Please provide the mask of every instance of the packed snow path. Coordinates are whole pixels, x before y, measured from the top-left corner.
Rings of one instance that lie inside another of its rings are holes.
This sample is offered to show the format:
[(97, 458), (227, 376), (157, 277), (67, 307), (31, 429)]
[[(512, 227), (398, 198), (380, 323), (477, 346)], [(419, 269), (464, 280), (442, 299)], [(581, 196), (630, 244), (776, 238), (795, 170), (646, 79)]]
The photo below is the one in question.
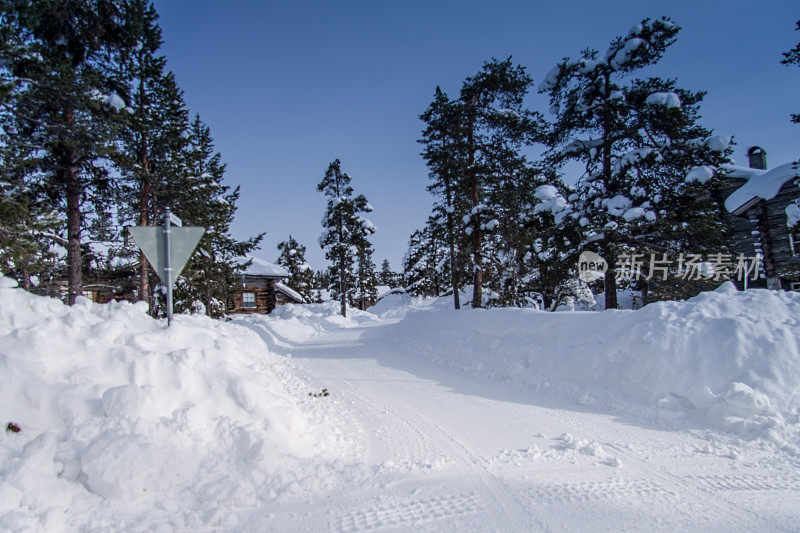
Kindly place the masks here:
[(433, 365), (391, 346), (380, 332), (392, 322), (385, 321), (332, 330), (299, 341), (281, 337), (279, 326), (262, 335), (273, 351), (290, 354), (311, 383), (331, 394), (318, 400), (338, 402), (350, 418), (366, 466), (360, 475), (345, 469), (338, 487), (320, 496), (259, 510), (248, 525), (275, 530), (328, 530), (332, 531), (399, 530), (527, 531), (610, 530), (796, 531), (800, 525), (800, 461), (769, 446), (746, 442), (726, 434), (697, 429), (669, 430), (634, 419), (625, 419), (553, 397), (542, 391), (477, 378)]

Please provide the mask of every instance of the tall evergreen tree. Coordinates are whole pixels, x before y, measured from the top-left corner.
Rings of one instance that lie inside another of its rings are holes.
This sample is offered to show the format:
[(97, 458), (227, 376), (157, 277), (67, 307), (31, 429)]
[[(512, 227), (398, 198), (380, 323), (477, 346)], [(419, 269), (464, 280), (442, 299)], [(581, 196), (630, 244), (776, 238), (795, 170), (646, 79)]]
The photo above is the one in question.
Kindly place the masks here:
[(381, 264), (381, 269), (379, 275), (379, 281), (381, 285), (390, 286), (394, 286), (396, 274), (392, 271), (390, 263), (388, 259), (384, 259)]
[(360, 246), (357, 253), (356, 262), (356, 299), (355, 303), (360, 309), (365, 310), (376, 301), (378, 280), (375, 270), (375, 265), (372, 259), (373, 251), (370, 243), (367, 240), (366, 245)]
[(89, 206), (94, 199), (100, 206), (97, 212), (105, 213), (109, 183), (109, 166), (96, 163), (109, 156), (120, 111), (126, 108), (125, 82), (120, 66), (120, 53), (133, 42), (125, 0), (66, 0), (61, 2), (9, 0), (0, 4), (0, 19), (18, 35), (18, 42), (26, 44), (27, 52), (7, 57), (13, 78), (4, 88), (3, 105), (17, 123), (11, 130), (4, 130), (4, 138), (11, 144), (37, 139), (42, 153), (38, 163), (42, 178), (38, 185), (58, 207), (66, 211), (68, 279), (68, 301), (71, 305), (80, 293), (82, 281), (82, 247)]
[(463, 275), (461, 266), (467, 263), (459, 261), (459, 252), (466, 248), (462, 246), (463, 236), (463, 229), (459, 223), (468, 212), (469, 198), (466, 193), (467, 185), (464, 181), (465, 174), (464, 169), (466, 162), (462, 156), (464, 142), (461, 111), (463, 107), (457, 102), (452, 102), (437, 85), (433, 101), (420, 117), (426, 124), (419, 141), (423, 146), (422, 155), (428, 165), (430, 183), (427, 190), (435, 195), (434, 214), (444, 220), (444, 232), (448, 247), (450, 270), (450, 284), (453, 288), (454, 309), (460, 309), (460, 291)]
[(235, 239), (231, 234), (231, 226), (236, 212), (239, 195), (239, 187), (232, 188), (223, 182), (225, 166), (215, 148), (209, 127), (197, 115), (191, 123), (188, 134), (188, 145), (183, 156), (185, 160), (185, 173), (170, 196), (170, 202), (185, 225), (205, 227), (206, 231), (198, 246), (200, 251), (193, 254), (176, 286), (175, 295), (175, 309), (180, 312), (188, 310), (201, 311), (213, 317), (219, 317), (224, 313), (231, 286), (235, 285), (242, 270), (243, 258), (256, 249), (263, 237), (263, 233), (242, 241)]
[[(178, 187), (186, 170), (185, 158), (181, 157), (187, 147), (189, 123), (188, 114), (181, 92), (172, 73), (166, 70), (166, 58), (159, 52), (162, 42), (157, 13), (148, 0), (132, 0), (130, 8), (132, 24), (136, 31), (137, 39), (135, 46), (124, 55), (124, 64), (131, 87), (131, 113), (121, 131), (116, 160), (122, 175), (120, 217), (123, 226), (131, 225), (146, 226), (160, 224), (165, 207), (176, 200)], [(151, 278), (156, 279), (143, 253), (134, 246), (124, 252), (138, 258), (138, 297), (153, 307)]]
[[(520, 151), (522, 147), (534, 141), (540, 130), (540, 116), (524, 107), (523, 100), (532, 82), (523, 67), (512, 64), (510, 59), (502, 61), (494, 59), (484, 64), (480, 72), (464, 81), (457, 101), (451, 102), (440, 90), (435, 94), (433, 103), (422, 117), (429, 126), (423, 132), (424, 156), (429, 164), (433, 180), (432, 189), (443, 195), (444, 202), (438, 202), (447, 219), (464, 201), (469, 209), (462, 219), (469, 241), (473, 276), (473, 292), (472, 305), (480, 308), (483, 304), (484, 271), (488, 268), (487, 237), (499, 226), (494, 207), (488, 203), (491, 191), (496, 188), (510, 169), (518, 167), (524, 159)], [(455, 244), (451, 239), (451, 259), (457, 258)], [(449, 204), (446, 196), (451, 185), (454, 196)], [(455, 221), (451, 218), (448, 225), (452, 226)]]
[(287, 285), (298, 293), (308, 302), (313, 301), (314, 295), (312, 294), (314, 286), (314, 271), (306, 261), (305, 257), (306, 247), (302, 245), (290, 235), (288, 240), (282, 242), (277, 245), (280, 255), (276, 263), (285, 268), (289, 273), (289, 277), (287, 281)]
[[(713, 178), (722, 174), (718, 167), (727, 160), (729, 140), (715, 136), (698, 124), (700, 103), (705, 93), (679, 89), (674, 80), (655, 78), (632, 78), (635, 73), (658, 62), (667, 48), (675, 42), (679, 28), (667, 18), (655, 20), (645, 19), (626, 35), (615, 38), (604, 55), (593, 49), (585, 49), (578, 59), (565, 58), (548, 73), (538, 90), (550, 96), (552, 113), (556, 116), (550, 139), (550, 161), (557, 165), (567, 160), (576, 160), (586, 164), (586, 171), (578, 183), (576, 193), (570, 197), (572, 216), (585, 228), (589, 242), (599, 245), (610, 266), (605, 282), (606, 308), (616, 307), (615, 258), (629, 247), (637, 245), (659, 227), (659, 240), (664, 240), (672, 216), (692, 216), (698, 229), (706, 214), (720, 213), (718, 209), (696, 209), (690, 213), (680, 209), (694, 202)], [(724, 223), (718, 214), (713, 222), (720, 230)]]
[(375, 232), (374, 224), (362, 215), (373, 210), (363, 195), (354, 196), (354, 190), (350, 185), (351, 177), (342, 171), (340, 162), (337, 158), (329, 166), (322, 180), (318, 185), (318, 189), (327, 199), (326, 210), (322, 220), (323, 232), (319, 239), (319, 244), (325, 251), (326, 257), (332, 264), (329, 269), (330, 279), (329, 287), (334, 298), (340, 299), (341, 305), (341, 314), (346, 317), (347, 302), (352, 299), (353, 290), (355, 286), (354, 263), (359, 250), (366, 245), (368, 236)]
[(5, 276), (15, 278), (25, 290), (53, 296), (58, 296), (53, 283), (56, 275), (59, 262), (62, 258), (57, 251), (66, 242), (59, 233), (64, 221), (47, 201), (37, 197), (30, 185), (37, 183), (42, 179), (36, 168), (35, 148), (10, 144), (0, 144), (0, 272)]
[(439, 296), (449, 288), (451, 279), (449, 264), (450, 256), (445, 235), (445, 225), (435, 216), (430, 216), (423, 230), (417, 230), (410, 236), (408, 250), (404, 259), (404, 278), (406, 282), (406, 288), (412, 295), (427, 296)]

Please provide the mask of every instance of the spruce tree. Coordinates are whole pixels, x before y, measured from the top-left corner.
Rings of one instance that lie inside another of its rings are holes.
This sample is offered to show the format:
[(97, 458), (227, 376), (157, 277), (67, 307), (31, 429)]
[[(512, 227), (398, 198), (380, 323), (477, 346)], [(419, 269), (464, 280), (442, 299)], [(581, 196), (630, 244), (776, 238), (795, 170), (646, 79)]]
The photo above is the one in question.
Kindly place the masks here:
[(92, 206), (97, 213), (104, 213), (109, 196), (110, 166), (102, 162), (112, 151), (116, 128), (126, 107), (125, 81), (120, 66), (120, 53), (133, 42), (126, 0), (70, 0), (61, 2), (10, 0), (0, 4), (0, 20), (18, 36), (18, 42), (26, 44), (26, 53), (13, 53), (2, 59), (13, 78), (1, 90), (4, 109), (14, 118), (15, 126), (2, 132), (10, 145), (34, 139), (40, 149), (39, 169), (42, 180), (35, 185), (51, 199), (53, 207), (65, 210), (68, 287), (68, 302), (72, 305), (81, 291), (83, 262), (84, 232)]
[(435, 216), (430, 216), (423, 230), (417, 230), (410, 236), (408, 250), (404, 258), (404, 277), (408, 292), (417, 296), (439, 296), (450, 287), (450, 274), (449, 261), (450, 257), (448, 247), (445, 241), (445, 231), (443, 222)]
[(290, 235), (288, 240), (282, 242), (277, 245), (280, 255), (276, 263), (285, 268), (289, 273), (289, 277), (287, 281), (287, 285), (298, 293), (308, 302), (314, 301), (313, 288), (314, 290), (314, 271), (306, 261), (305, 257), (306, 247), (302, 245)]
[(403, 276), (405, 284), (405, 290), (411, 294), (416, 296), (425, 294), (425, 290), (427, 283), (427, 265), (425, 261), (423, 241), (423, 231), (418, 229), (410, 234), (406, 253), (403, 259)]
[(325, 250), (326, 258), (331, 262), (329, 286), (333, 297), (340, 300), (342, 316), (346, 316), (347, 302), (353, 299), (353, 292), (356, 282), (354, 267), (355, 259), (360, 249), (366, 245), (368, 236), (375, 232), (374, 224), (362, 215), (373, 210), (363, 195), (354, 196), (354, 190), (350, 185), (351, 177), (342, 171), (340, 162), (337, 158), (330, 164), (317, 188), (327, 199), (326, 210), (322, 220), (323, 232), (319, 239), (320, 247)]
[(527, 250), (522, 260), (526, 268), (523, 286), (540, 296), (542, 309), (553, 310), (570, 298), (574, 299), (585, 293), (577, 278), (577, 270), (578, 250), (584, 238), (584, 234), (578, 223), (570, 216), (571, 212), (566, 199), (573, 191), (552, 171), (539, 177), (547, 182), (537, 185), (524, 212), (522, 233), (526, 236)]
[[(524, 68), (513, 64), (510, 59), (502, 61), (495, 60), (485, 63), (481, 71), (464, 81), (457, 101), (451, 101), (438, 89), (434, 101), (421, 118), (429, 125), (423, 132), (422, 142), (426, 147), (423, 153), (431, 172), (433, 192), (442, 196), (438, 206), (447, 218), (465, 203), (466, 211), (461, 220), (468, 238), (473, 276), (473, 307), (481, 307), (483, 303), (483, 286), (489, 259), (487, 245), (492, 233), (499, 226), (494, 206), (488, 203), (491, 192), (501, 181), (510, 168), (517, 167), (524, 158), (520, 150), (538, 138), (541, 120), (539, 115), (526, 109), (522, 103), (532, 83)], [(458, 255), (454, 240), (450, 239), (450, 254), (452, 264)], [(455, 225), (454, 217), (450, 217), (449, 228)], [(452, 190), (453, 196), (448, 203), (447, 192)], [(457, 275), (452, 284), (460, 285)]]
[(381, 264), (381, 268), (379, 276), (379, 280), (381, 285), (394, 287), (396, 274), (392, 271), (390, 263), (388, 259), (384, 259)]
[[(186, 169), (181, 155), (187, 147), (188, 114), (182, 94), (175, 81), (174, 75), (166, 70), (166, 58), (159, 53), (162, 42), (157, 13), (148, 0), (136, 0), (131, 3), (132, 21), (137, 30), (137, 44), (126, 54), (124, 63), (131, 85), (131, 113), (120, 133), (117, 163), (122, 175), (120, 216), (122, 225), (152, 226), (160, 224), (165, 207), (175, 201), (177, 188)], [(138, 298), (147, 302), (152, 307), (152, 282), (156, 279), (143, 253), (131, 243), (124, 255), (138, 258)]]
[(324, 269), (315, 272), (313, 276), (313, 301), (316, 303), (321, 303), (325, 300), (323, 291), (327, 292), (330, 284), (330, 277), (328, 269)]
[(372, 259), (373, 250), (369, 241), (359, 246), (356, 259), (356, 304), (360, 309), (365, 310), (376, 301), (378, 280), (375, 270), (375, 265)]
[(450, 284), (453, 288), (454, 309), (461, 309), (460, 294), (461, 281), (466, 273), (461, 271), (460, 266), (468, 263), (459, 261), (459, 252), (467, 247), (462, 245), (464, 233), (459, 221), (468, 213), (469, 199), (464, 178), (465, 159), (462, 157), (464, 142), (461, 111), (463, 107), (457, 102), (452, 102), (444, 92), (437, 85), (433, 101), (420, 117), (426, 124), (419, 141), (423, 146), (422, 155), (428, 165), (430, 183), (426, 189), (437, 197), (434, 206), (434, 214), (444, 220), (444, 234), (447, 242), (450, 268)]
[(22, 288), (29, 291), (52, 296), (58, 296), (54, 283), (61, 258), (57, 250), (67, 242), (59, 233), (64, 220), (46, 200), (37, 196), (31, 186), (41, 180), (36, 167), (35, 148), (0, 143), (0, 273), (17, 280)]
[[(616, 257), (631, 248), (638, 246), (659, 226), (659, 240), (663, 240), (667, 229), (674, 226), (667, 219), (700, 195), (722, 172), (718, 167), (727, 160), (729, 142), (698, 125), (700, 103), (705, 93), (678, 89), (675, 80), (658, 78), (634, 78), (635, 73), (655, 64), (675, 41), (679, 28), (666, 17), (656, 20), (644, 19), (625, 35), (615, 38), (604, 55), (593, 49), (584, 49), (578, 59), (565, 58), (549, 72), (538, 91), (550, 95), (551, 111), (556, 117), (550, 136), (550, 162), (557, 165), (571, 159), (585, 164), (586, 172), (578, 182), (576, 192), (570, 197), (572, 216), (587, 232), (587, 241), (598, 246), (610, 266), (605, 279), (606, 308), (616, 308)], [(700, 223), (703, 213), (714, 213), (711, 208), (684, 213)], [(717, 215), (715, 224), (722, 227), (722, 219)]]
[(186, 226), (201, 226), (206, 230), (198, 246), (199, 250), (191, 256), (181, 277), (175, 287), (175, 311), (194, 311), (203, 312), (213, 317), (220, 317), (225, 311), (231, 288), (237, 284), (243, 268), (243, 258), (256, 249), (263, 237), (263, 233), (242, 241), (235, 239), (231, 234), (231, 226), (236, 212), (239, 195), (239, 187), (232, 188), (224, 183), (225, 165), (215, 148), (209, 127), (197, 115), (190, 125), (188, 133), (188, 145), (183, 154), (185, 169), (180, 181), (170, 191), (169, 200), (177, 214)]

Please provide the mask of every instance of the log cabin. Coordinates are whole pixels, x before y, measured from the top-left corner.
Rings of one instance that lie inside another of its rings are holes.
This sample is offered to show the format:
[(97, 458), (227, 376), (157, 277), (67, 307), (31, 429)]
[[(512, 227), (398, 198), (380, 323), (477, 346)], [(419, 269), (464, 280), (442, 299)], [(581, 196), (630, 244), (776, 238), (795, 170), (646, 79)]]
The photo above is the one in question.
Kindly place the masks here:
[(284, 268), (269, 262), (256, 258), (250, 257), (251, 263), (240, 277), (239, 283), (231, 292), (227, 307), (228, 313), (252, 314), (254, 313), (269, 314), (279, 305), (287, 303), (305, 303), (303, 297), (282, 282), (288, 278), (289, 274)]
[(737, 253), (742, 253), (747, 257), (762, 256), (760, 279), (749, 283), (753, 287), (764, 287), (777, 290), (800, 290), (800, 233), (790, 230), (787, 224), (787, 207), (800, 197), (800, 169), (793, 163), (787, 163), (771, 169), (767, 168), (766, 151), (760, 147), (754, 146), (748, 149), (748, 167), (727, 166), (727, 177), (721, 191), (727, 213), (734, 228), (737, 245)]

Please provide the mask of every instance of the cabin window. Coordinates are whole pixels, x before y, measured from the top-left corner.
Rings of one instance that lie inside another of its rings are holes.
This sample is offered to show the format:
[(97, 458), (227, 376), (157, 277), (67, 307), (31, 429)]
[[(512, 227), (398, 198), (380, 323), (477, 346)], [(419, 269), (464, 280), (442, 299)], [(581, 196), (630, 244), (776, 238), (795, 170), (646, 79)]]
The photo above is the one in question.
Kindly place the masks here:
[(800, 291), (800, 282), (790, 282), (790, 289), (793, 291)]
[(255, 297), (255, 293), (251, 292), (243, 292), (243, 307), (248, 309), (252, 309), (256, 308)]
[(86, 290), (82, 291), (82, 296), (92, 301), (94, 301), (94, 295), (93, 291), (89, 291)]
[(789, 240), (790, 248), (792, 256), (796, 256), (800, 255), (800, 232), (795, 234), (789, 234)]

